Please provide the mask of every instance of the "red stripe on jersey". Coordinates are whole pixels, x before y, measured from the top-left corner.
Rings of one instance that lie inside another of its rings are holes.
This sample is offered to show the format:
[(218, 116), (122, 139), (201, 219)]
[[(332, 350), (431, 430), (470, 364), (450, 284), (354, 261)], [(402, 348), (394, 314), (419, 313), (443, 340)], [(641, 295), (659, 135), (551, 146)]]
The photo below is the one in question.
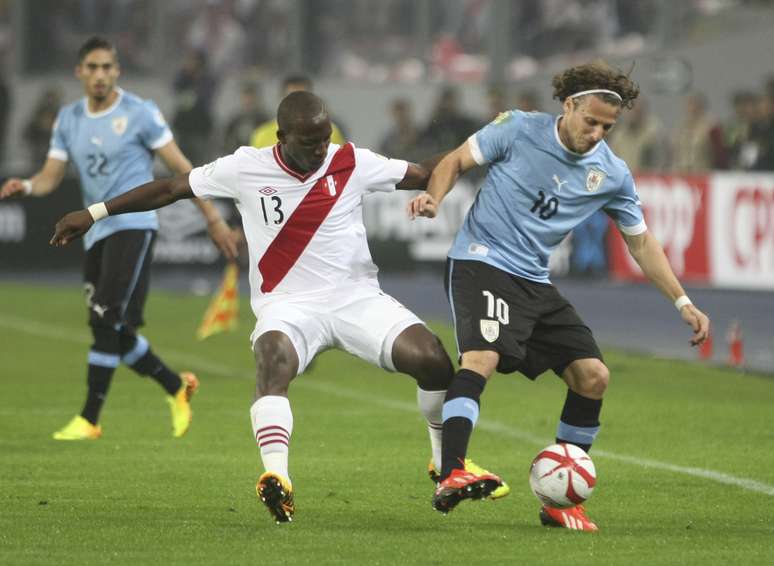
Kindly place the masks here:
[(341, 195), (355, 167), (353, 144), (347, 143), (335, 153), (328, 169), (313, 186), (299, 204), (267, 249), (257, 265), (264, 281), (261, 286), (262, 293), (269, 293), (282, 281), (303, 252)]

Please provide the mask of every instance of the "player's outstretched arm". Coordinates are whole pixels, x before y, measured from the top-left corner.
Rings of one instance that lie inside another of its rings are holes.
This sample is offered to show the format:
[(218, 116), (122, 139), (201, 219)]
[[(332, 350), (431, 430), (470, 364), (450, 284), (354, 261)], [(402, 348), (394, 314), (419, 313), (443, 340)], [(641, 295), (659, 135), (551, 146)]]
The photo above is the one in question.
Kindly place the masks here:
[(693, 330), (691, 345), (696, 346), (701, 344), (709, 337), (710, 323), (709, 318), (700, 310), (692, 304), (671, 268), (662, 247), (649, 231), (634, 236), (623, 234), (630, 253), (637, 262), (645, 275), (666, 297), (673, 301), (682, 318)]
[(456, 149), (445, 156), (434, 168), (428, 182), (426, 191), (408, 202), (407, 209), (408, 214), (411, 219), (421, 216), (432, 218), (436, 216), (441, 202), (445, 196), (453, 187), (460, 175), (473, 168), (476, 164), (467, 141)]
[(66, 162), (48, 157), (42, 169), (32, 177), (28, 179), (10, 178), (0, 187), (0, 200), (11, 197), (30, 196), (45, 196), (57, 188), (64, 176), (66, 171)]
[(400, 190), (411, 190), (426, 189), (433, 171), (437, 166), (450, 152), (445, 152), (436, 155), (418, 164), (410, 162), (404, 177), (400, 182), (396, 184), (396, 188)]
[(61, 246), (86, 233), (93, 223), (109, 215), (158, 209), (181, 199), (194, 197), (188, 179), (188, 173), (170, 178), (151, 181), (108, 201), (91, 205), (89, 208), (69, 213), (59, 220), (55, 227), (55, 232), (50, 241), (50, 245)]

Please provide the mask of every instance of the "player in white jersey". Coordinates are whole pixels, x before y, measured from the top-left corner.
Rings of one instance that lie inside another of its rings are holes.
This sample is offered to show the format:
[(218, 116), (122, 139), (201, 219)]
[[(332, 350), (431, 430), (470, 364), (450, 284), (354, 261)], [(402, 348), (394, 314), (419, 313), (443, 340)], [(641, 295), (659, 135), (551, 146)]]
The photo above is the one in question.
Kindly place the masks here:
[[(70, 161), (79, 174), (83, 201), (87, 205), (121, 193), (151, 179), (154, 152), (177, 174), (191, 170), (191, 164), (179, 149), (163, 117), (152, 101), (142, 99), (117, 87), (116, 82), (120, 73), (117, 51), (110, 42), (101, 37), (91, 37), (79, 50), (75, 75), (82, 83), (86, 96), (59, 111), (47, 160), (40, 171), (28, 179), (9, 178), (0, 189), (0, 198), (28, 195), (39, 197), (47, 195), (59, 186)], [(139, 374), (157, 381), (166, 392), (172, 415), (173, 435), (178, 438), (188, 430), (191, 414), (189, 399), (199, 383), (191, 372), (176, 373), (165, 365), (138, 331), (143, 322), (143, 310), (149, 283), (149, 273), (153, 244), (158, 224), (155, 213), (145, 212), (114, 219), (91, 232), (84, 241), (86, 252), (84, 275), (86, 296), (89, 307), (89, 323), (94, 340), (88, 354), (87, 397), (81, 412), (53, 435), (57, 440), (79, 440), (100, 438), (101, 430), (98, 420), (116, 367), (122, 362)], [(236, 240), (212, 203), (196, 200), (197, 205), (207, 220), (211, 237), (228, 258), (236, 255)]]
[[(660, 245), (647, 230), (632, 177), (625, 163), (613, 154), (603, 139), (625, 108), (630, 108), (640, 89), (625, 74), (602, 63), (575, 66), (553, 77), (554, 97), (563, 102), (562, 116), (514, 111), (504, 113), (447, 156), (436, 166), (426, 192), (413, 199), (408, 206), (410, 216), (435, 217), (440, 203), (462, 173), (477, 165), (489, 164), (488, 175), (449, 253), (446, 287), (454, 316), (461, 366), (448, 390), (443, 412), (443, 463), (440, 483), (433, 497), (433, 507), (442, 512), (449, 512), (467, 493), (467, 481), (461, 466), (479, 410), (479, 401), (487, 379), (497, 370), (503, 373), (519, 371), (532, 380), (550, 368), (567, 383), (568, 390), (555, 441), (575, 444), (588, 451), (599, 430), (599, 415), (610, 375), (593, 336), (573, 308), (548, 281), (548, 256), (572, 229), (601, 208), (616, 221), (631, 254), (654, 285), (675, 305), (681, 317), (693, 329), (692, 345), (699, 345), (708, 337), (709, 318), (692, 305), (670, 267)], [(539, 513), (543, 524), (593, 531), (598, 529), (580, 506), (562, 510), (544, 506)]]
[[(441, 469), (440, 419), (445, 391), (453, 375), (453, 365), (437, 337), (408, 309), (380, 289), (368, 247), (362, 217), (362, 199), (368, 192), (425, 187), (434, 161), (423, 166), (386, 158), (351, 144), (330, 145), (331, 123), (325, 106), (315, 94), (300, 91), (286, 96), (278, 108), (279, 144), (271, 148), (244, 147), (186, 175), (148, 183), (121, 196), (68, 215), (59, 222), (51, 244), (62, 245), (85, 233), (98, 220), (109, 215), (159, 208), (184, 197), (223, 197), (233, 199), (241, 212), (250, 258), (251, 304), (257, 321), (251, 338), (257, 367), (256, 400), (250, 410), (253, 431), (265, 470), (257, 484), (258, 494), (278, 523), (291, 520), (294, 511), (292, 486), (288, 471), (288, 448), (294, 422), (287, 395), (290, 381), (304, 370), (318, 352), (337, 347), (385, 369), (410, 374), (418, 383), (418, 404), (427, 421), (435, 467)], [(473, 488), (493, 490), (501, 484), (499, 478), (483, 470)]]

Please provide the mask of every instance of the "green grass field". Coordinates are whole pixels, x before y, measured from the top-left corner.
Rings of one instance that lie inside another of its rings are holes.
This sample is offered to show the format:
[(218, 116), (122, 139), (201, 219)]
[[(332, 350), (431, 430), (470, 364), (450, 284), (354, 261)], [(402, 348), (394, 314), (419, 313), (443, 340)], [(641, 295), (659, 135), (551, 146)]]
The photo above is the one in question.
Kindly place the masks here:
[[(432, 486), (424, 471), (430, 453), (426, 430), (415, 406), (415, 388), (410, 378), (381, 371), (343, 353), (328, 352), (290, 388), (295, 426), (290, 449), (297, 510), (294, 523), (276, 526), (253, 493), (261, 461), (251, 436), (248, 411), (254, 391), (253, 364), (247, 338), (254, 322), (247, 304), (243, 304), (240, 330), (199, 343), (192, 338), (207, 299), (154, 292), (148, 304), (146, 336), (173, 368), (196, 370), (202, 382), (191, 430), (184, 439), (173, 440), (161, 388), (123, 368), (117, 371), (102, 419), (104, 435), (98, 442), (66, 443), (50, 440), (51, 433), (79, 411), (85, 392), (84, 363), (89, 340), (79, 289), (0, 283), (0, 564), (440, 564), (729, 564), (774, 563), (774, 379), (688, 364), (605, 352), (613, 375), (602, 416), (603, 429), (593, 452), (599, 476), (597, 489), (587, 508), (602, 530), (594, 535), (540, 527), (537, 517), (538, 505), (527, 485), (528, 465), (540, 447), (551, 443), (565, 393), (561, 381), (546, 374), (534, 384), (518, 376), (496, 376), (483, 396), (482, 418), (472, 440), (471, 456), (510, 482), (513, 494), (498, 502), (464, 502), (446, 518), (430, 509)], [(436, 325), (448, 348), (454, 344), (450, 328)]]

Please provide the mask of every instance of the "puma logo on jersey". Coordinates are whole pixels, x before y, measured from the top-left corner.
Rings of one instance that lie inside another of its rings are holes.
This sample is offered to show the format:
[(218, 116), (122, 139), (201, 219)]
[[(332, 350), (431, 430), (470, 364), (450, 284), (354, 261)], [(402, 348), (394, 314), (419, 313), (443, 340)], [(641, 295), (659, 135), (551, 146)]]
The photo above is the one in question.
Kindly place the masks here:
[(107, 307), (99, 304), (95, 303), (91, 305), (92, 310), (101, 318), (104, 318), (104, 315), (107, 310)]
[(96, 136), (92, 136), (90, 142), (91, 140), (91, 143), (98, 146), (102, 146), (102, 139)]
[(552, 178), (555, 183), (556, 183), (557, 187), (556, 192), (560, 192), (562, 185), (566, 184), (569, 182), (567, 181), (561, 181), (558, 175), (554, 174)]

